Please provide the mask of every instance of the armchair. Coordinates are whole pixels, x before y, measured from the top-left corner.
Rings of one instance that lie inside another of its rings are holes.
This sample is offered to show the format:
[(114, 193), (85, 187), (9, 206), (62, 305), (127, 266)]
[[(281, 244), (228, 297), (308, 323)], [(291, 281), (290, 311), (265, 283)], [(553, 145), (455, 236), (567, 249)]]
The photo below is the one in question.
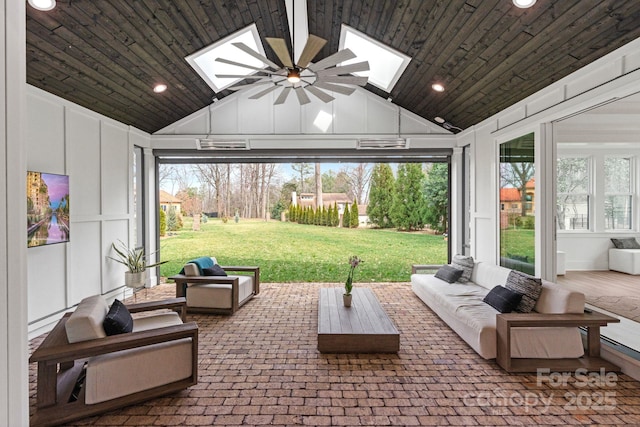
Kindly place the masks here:
[(133, 319), (133, 332), (107, 336), (102, 325), (108, 311), (107, 303), (101, 295), (83, 299), (74, 313), (66, 313), (29, 359), (29, 363), (37, 363), (37, 385), (36, 410), (29, 423), (33, 426), (53, 426), (143, 401), (186, 388), (197, 383), (198, 343), (198, 328), (194, 322), (184, 323), (186, 301), (183, 297), (157, 302), (135, 304), (126, 306), (130, 313), (162, 309), (179, 310), (181, 314), (171, 311), (148, 313), (142, 317)]
[(187, 312), (227, 314), (232, 314), (259, 293), (260, 277), (259, 266), (220, 266), (225, 272), (242, 273), (238, 275), (216, 276), (203, 276), (203, 265), (216, 265), (216, 258), (203, 257), (186, 264), (181, 274), (170, 277), (176, 284), (176, 297), (186, 297)]

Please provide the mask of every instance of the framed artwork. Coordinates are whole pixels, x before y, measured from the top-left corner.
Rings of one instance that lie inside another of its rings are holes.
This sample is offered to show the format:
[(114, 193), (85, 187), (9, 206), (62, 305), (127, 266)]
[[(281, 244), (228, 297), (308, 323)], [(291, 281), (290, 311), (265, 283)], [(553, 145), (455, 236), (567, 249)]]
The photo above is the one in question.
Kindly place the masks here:
[(27, 175), (27, 246), (31, 247), (68, 242), (70, 237), (69, 228), (69, 175), (63, 175), (29, 171)]

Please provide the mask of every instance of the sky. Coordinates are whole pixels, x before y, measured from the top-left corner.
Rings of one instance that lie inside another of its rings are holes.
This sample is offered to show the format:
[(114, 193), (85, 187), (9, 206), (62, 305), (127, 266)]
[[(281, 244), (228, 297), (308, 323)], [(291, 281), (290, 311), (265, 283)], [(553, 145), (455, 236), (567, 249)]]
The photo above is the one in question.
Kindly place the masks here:
[(69, 194), (69, 177), (66, 175), (62, 175), (42, 173), (41, 175), (43, 180), (47, 185), (50, 202), (50, 206), (55, 209), (59, 206), (61, 199), (65, 196)]

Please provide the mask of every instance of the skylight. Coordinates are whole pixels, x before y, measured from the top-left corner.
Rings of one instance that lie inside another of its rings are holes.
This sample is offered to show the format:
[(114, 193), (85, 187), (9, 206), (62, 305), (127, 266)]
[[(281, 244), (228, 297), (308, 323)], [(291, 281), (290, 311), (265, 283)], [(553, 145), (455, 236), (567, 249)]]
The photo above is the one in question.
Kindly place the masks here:
[(343, 63), (343, 65), (356, 62), (365, 61), (369, 62), (370, 72), (358, 72), (353, 74), (360, 76), (364, 76), (368, 75), (370, 83), (386, 92), (390, 92), (397, 82), (412, 58), (383, 44), (358, 31), (343, 24), (341, 31), (339, 50), (348, 48), (355, 54), (357, 58)]
[(216, 42), (186, 57), (185, 59), (215, 92), (219, 92), (229, 87), (242, 80), (241, 78), (218, 78), (215, 74), (247, 75), (254, 74), (256, 71), (215, 61), (216, 58), (222, 58), (232, 60), (240, 63), (257, 67), (266, 68), (265, 64), (234, 46), (231, 43), (242, 42), (256, 52), (265, 55), (255, 24), (251, 25)]

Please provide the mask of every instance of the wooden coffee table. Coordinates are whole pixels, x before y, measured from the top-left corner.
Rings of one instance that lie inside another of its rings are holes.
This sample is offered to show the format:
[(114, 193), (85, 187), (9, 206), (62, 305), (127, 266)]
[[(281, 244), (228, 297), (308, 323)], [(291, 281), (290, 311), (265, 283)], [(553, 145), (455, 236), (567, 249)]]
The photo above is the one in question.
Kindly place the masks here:
[(371, 290), (367, 288), (354, 288), (352, 292), (353, 298), (351, 307), (344, 307), (342, 297), (344, 288), (321, 288), (319, 298), (318, 323), (318, 351), (325, 353), (394, 353), (399, 351), (399, 333)]

